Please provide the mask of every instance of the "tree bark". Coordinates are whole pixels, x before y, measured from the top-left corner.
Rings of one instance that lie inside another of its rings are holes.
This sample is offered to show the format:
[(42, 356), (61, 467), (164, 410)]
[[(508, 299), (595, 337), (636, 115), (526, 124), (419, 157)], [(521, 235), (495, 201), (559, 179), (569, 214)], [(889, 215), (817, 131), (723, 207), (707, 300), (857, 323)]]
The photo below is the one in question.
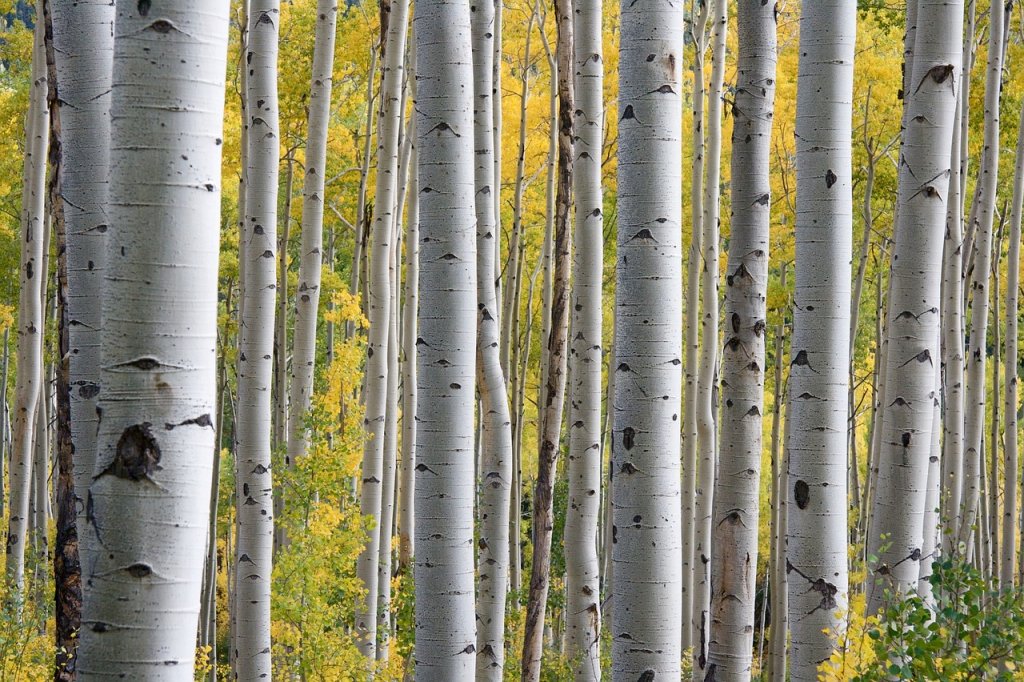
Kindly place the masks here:
[(796, 281), (788, 411), (790, 438), (787, 459), (787, 547), (786, 570), (790, 582), (788, 619), (792, 635), (790, 669), (792, 680), (817, 680), (817, 665), (830, 655), (835, 644), (826, 630), (839, 631), (839, 610), (846, 608), (848, 585), (847, 552), (847, 417), (850, 339), (851, 271), (853, 207), (851, 158), (853, 70), (857, 8), (854, 0), (836, 0), (805, 5), (801, 17), (796, 130), (797, 188), (796, 211)]
[(732, 139), (731, 228), (726, 283), (725, 313), (727, 326), (722, 362), (722, 395), (723, 405), (720, 462), (714, 497), (710, 655), (706, 675), (716, 680), (749, 680), (751, 673), (756, 591), (764, 397), (765, 342), (771, 185), (769, 168), (776, 73), (776, 9), (768, 4), (742, 3), (738, 5), (738, 62)]
[(474, 448), (476, 316), (477, 308), (472, 96), (465, 86), (473, 81), (470, 7), (467, 2), (442, 0), (414, 5), (418, 91), (415, 103), (420, 205), (420, 296), (431, 306), (421, 306), (418, 335), (416, 509), (415, 561), (416, 679), (423, 681), (472, 679), (475, 667), (474, 548)]
[(939, 355), (938, 341), (943, 235), (946, 216), (949, 169), (957, 95), (954, 85), (960, 72), (963, 9), (961, 3), (924, 3), (929, 20), (919, 24), (902, 150), (888, 320), (888, 347), (877, 492), (867, 540), (869, 562), (868, 613), (873, 614), (880, 610), (887, 585), (900, 592), (915, 587), (919, 581), (923, 523), (934, 409), (935, 363)]
[(161, 7), (124, 0), (117, 3), (112, 78), (110, 179), (103, 295), (102, 387), (96, 463), (86, 499), (87, 532), (94, 533), (99, 550), (86, 570), (91, 585), (85, 595), (76, 670), (84, 679), (101, 676), (131, 679), (192, 680), (206, 542), (212, 461), (215, 448), (217, 293), (221, 198), (221, 153), (229, 3), (194, 0)]
[(613, 496), (612, 672), (615, 679), (680, 679), (682, 622), (679, 616), (682, 599), (682, 562), (680, 486), (680, 424), (682, 377), (682, 279), (681, 208), (682, 60), (685, 9), (681, 3), (661, 2), (644, 4), (622, 2), (619, 73), (618, 241), (616, 263), (614, 394), (612, 406)]
[[(774, 398), (771, 442), (772, 452), (772, 515), (770, 562), (771, 633), (768, 670), (770, 682), (784, 682), (786, 678), (786, 652), (788, 628), (788, 584), (785, 566), (787, 553), (786, 504), (788, 487), (786, 473), (788, 465), (784, 459), (788, 446), (789, 420), (785, 421), (785, 437), (781, 423), (784, 406), (783, 375), (784, 369), (786, 316), (789, 308), (788, 303), (775, 330)], [(783, 263), (780, 284), (787, 293), (787, 263)]]

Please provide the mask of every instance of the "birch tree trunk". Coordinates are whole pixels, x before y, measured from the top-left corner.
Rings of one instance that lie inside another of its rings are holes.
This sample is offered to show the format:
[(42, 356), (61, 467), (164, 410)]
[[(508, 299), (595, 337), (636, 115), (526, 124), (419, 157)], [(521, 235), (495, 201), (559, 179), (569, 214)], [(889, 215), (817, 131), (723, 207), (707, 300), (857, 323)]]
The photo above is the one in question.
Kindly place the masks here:
[[(64, 224), (67, 292), (65, 315), (68, 339), (68, 381), (70, 405), (69, 429), (73, 450), (73, 491), (79, 565), (92, 565), (93, 537), (87, 533), (85, 497), (93, 471), (96, 449), (97, 414), (96, 405), (100, 390), (100, 336), (102, 328), (101, 296), (105, 253), (105, 235), (109, 227), (105, 212), (110, 154), (110, 89), (112, 73), (114, 6), (107, 0), (95, 0), (74, 3), (50, 2), (61, 134), (59, 183)], [(81, 589), (89, 589), (84, 581)]]
[(472, 93), (466, 86), (473, 79), (470, 5), (463, 0), (416, 3), (414, 23), (416, 39), (418, 91), (415, 103), (420, 205), (420, 296), (431, 305), (421, 306), (417, 341), (418, 371), (415, 559), (416, 679), (421, 682), (472, 679), (475, 667), (474, 548), (474, 418), (476, 405), (474, 386), (477, 308)]
[(367, 434), (362, 466), (361, 513), (374, 519), (375, 526), (368, 531), (369, 539), (357, 563), (357, 574), (367, 590), (365, 603), (357, 610), (356, 619), (362, 653), (369, 658), (375, 658), (380, 535), (391, 530), (381, 528), (382, 486), (384, 474), (384, 431), (387, 409), (388, 339), (391, 302), (389, 264), (394, 231), (399, 151), (399, 134), (402, 112), (400, 106), (409, 7), (407, 0), (395, 0), (390, 4), (384, 53), (377, 140), (377, 170), (371, 233), (368, 309), (369, 329), (365, 378), (365, 412), (364, 423)]
[(335, 45), (337, 10), (337, 0), (318, 0), (310, 94), (308, 102), (307, 131), (304, 167), (301, 245), (298, 288), (295, 301), (295, 319), (289, 392), (289, 415), (288, 460), (293, 464), (307, 452), (309, 436), (304, 424), (310, 407), (316, 357), (316, 334), (321, 280), (323, 239), (324, 189)]
[[(45, 278), (43, 244), (46, 227), (45, 204), (49, 117), (46, 103), (48, 83), (43, 36), (44, 22), (36, 23), (32, 63), (32, 77), (26, 121), (25, 157), (22, 181), (20, 280), (15, 387), (15, 400), (9, 470), (9, 505), (6, 565), (8, 599), (23, 600), (26, 543), (28, 539), (34, 426), (42, 388), (42, 337), (45, 327), (42, 293), (38, 278)], [(42, 17), (42, 0), (37, 1), (37, 16)]]
[(1022, 211), (1024, 207), (1024, 107), (1022, 107), (1015, 160), (1015, 174), (1010, 223), (1007, 281), (1005, 352), (1005, 362), (1004, 495), (1002, 534), (1002, 554), (1000, 558), (999, 584), (1001, 589), (1007, 591), (1013, 588), (1015, 579), (1017, 543), (1017, 507), (1019, 468), (1018, 457), (1018, 423), (1017, 419), (1018, 401), (1018, 294), (1020, 282), (1019, 269)]
[(598, 550), (602, 456), (602, 379), (603, 357), (602, 333), (603, 239), (603, 203), (601, 165), (604, 127), (602, 17), (604, 0), (576, 0), (574, 9), (575, 137), (576, 144), (573, 183), (575, 204), (574, 275), (571, 298), (572, 314), (570, 428), (568, 462), (569, 498), (565, 522), (567, 657), (574, 662), (576, 681), (595, 682), (600, 679), (600, 569)]
[[(788, 485), (786, 475), (788, 465), (784, 459), (787, 455), (789, 440), (789, 418), (785, 422), (785, 434), (782, 428), (782, 411), (784, 407), (783, 377), (785, 348), (785, 315), (789, 308), (787, 300), (786, 309), (775, 331), (774, 396), (772, 430), (772, 485), (773, 507), (770, 566), (771, 630), (768, 670), (770, 682), (784, 682), (786, 678), (786, 651), (788, 628), (788, 588), (786, 565), (788, 535), (786, 526)], [(783, 290), (787, 291), (787, 263), (783, 263), (780, 281)]]
[(824, 630), (839, 627), (838, 610), (845, 608), (848, 588), (847, 559), (847, 409), (849, 376), (852, 232), (853, 212), (851, 159), (853, 68), (857, 8), (854, 0), (833, 0), (804, 4), (801, 16), (796, 130), (797, 187), (796, 210), (796, 281), (788, 411), (790, 438), (788, 451), (787, 522), (788, 539), (786, 569), (790, 581), (788, 622), (791, 630), (790, 669), (792, 680), (817, 680), (817, 665), (831, 654), (835, 642)]
[(500, 356), (500, 308), (496, 287), (496, 243), (500, 235), (496, 221), (498, 209), (495, 203), (497, 185), (495, 160), (496, 140), (494, 133), (494, 50), (495, 10), (493, 2), (482, 2), (474, 6), (471, 19), (472, 30), (474, 82), (475, 198), (477, 260), (477, 356), (476, 374), (481, 405), (481, 467), (478, 474), (480, 517), (477, 564), (478, 575), (477, 608), (476, 679), (500, 682), (503, 677), (505, 658), (505, 612), (509, 562), (509, 520), (513, 459), (511, 421), (506, 384)]
[(751, 675), (756, 589), (764, 396), (765, 341), (770, 209), (770, 158), (776, 70), (776, 10), (774, 5), (741, 2), (738, 6), (738, 38), (739, 44), (732, 144), (731, 223), (725, 306), (727, 329), (723, 353), (721, 458), (714, 496), (714, 528), (711, 578), (712, 588), (710, 653), (706, 676), (716, 680), (749, 680)]
[(702, 236), (704, 149), (704, 62), (706, 55), (706, 28), (708, 17), (707, 1), (698, 0), (699, 9), (693, 9), (694, 22), (691, 27), (691, 37), (694, 44), (693, 81), (693, 127), (692, 136), (693, 156), (691, 164), (691, 239), (688, 258), (686, 291), (684, 416), (682, 438), (682, 522), (683, 581), (682, 586), (682, 645), (684, 649), (692, 646), (694, 621), (693, 616), (695, 571), (694, 558), (694, 541), (696, 524), (698, 422), (697, 413), (700, 390), (698, 386), (699, 361), (700, 307), (700, 289), (702, 273)]
[(721, 128), (723, 83), (726, 56), (727, 0), (713, 0), (714, 6), (712, 25), (712, 72), (708, 96), (708, 114), (706, 118), (709, 130), (706, 148), (706, 172), (703, 201), (702, 228), (703, 267), (702, 288), (702, 342), (698, 383), (699, 398), (698, 405), (699, 478), (696, 493), (696, 537), (693, 550), (694, 580), (692, 615), (693, 672), (695, 681), (703, 680), (709, 655), (713, 494), (718, 452), (716, 408), (718, 376), (719, 316), (719, 255)]
[(217, 297), (222, 127), (230, 3), (195, 0), (154, 5), (123, 0), (117, 3), (112, 79), (110, 179), (103, 296), (102, 392), (96, 463), (87, 498), (88, 523), (103, 551), (94, 553), (95, 565), (86, 567), (92, 584), (85, 597), (77, 669), (82, 679), (101, 676), (154, 680), (192, 680), (206, 541), (211, 475), (215, 446)]
[(868, 613), (875, 614), (881, 606), (886, 585), (901, 591), (917, 586), (922, 552), (922, 534), (933, 421), (936, 359), (939, 355), (938, 341), (943, 235), (957, 93), (955, 84), (960, 73), (963, 8), (960, 2), (941, 3), (924, 0), (921, 6), (930, 19), (919, 24), (902, 149), (888, 319), (888, 347), (879, 468), (874, 508), (867, 538), (867, 556), (878, 561), (869, 568), (876, 578), (868, 587)]
[(615, 680), (680, 679), (682, 620), (665, 614), (679, 614), (682, 600), (682, 568), (680, 484), (680, 423), (682, 376), (682, 342), (681, 147), (682, 125), (681, 73), (685, 7), (680, 3), (660, 2), (643, 4), (622, 2), (619, 84), (618, 242), (616, 263), (615, 368), (612, 426), (613, 452), (613, 503), (612, 669)]
[(979, 481), (983, 463), (981, 456), (985, 420), (988, 308), (988, 279), (990, 274), (992, 235), (998, 177), (998, 157), (1000, 131), (999, 114), (999, 92), (1001, 85), (1003, 19), (1002, 4), (994, 1), (990, 13), (989, 39), (986, 76), (983, 154), (975, 201), (978, 218), (976, 229), (976, 251), (974, 257), (974, 276), (971, 283), (973, 297), (970, 336), (967, 352), (967, 385), (965, 401), (965, 435), (963, 509), (962, 521), (959, 531), (959, 539), (965, 542), (970, 553), (980, 497)]
[(240, 330), (236, 427), (238, 480), (236, 484), (238, 529), (236, 552), (236, 577), (234, 671), (238, 679), (257, 679), (271, 676), (270, 604), (274, 532), (271, 463), (271, 396), (276, 289), (277, 207), (280, 143), (277, 86), (277, 66), (280, 19), (279, 0), (251, 0), (248, 18), (246, 114), (249, 120), (245, 204), (246, 235), (242, 245), (245, 262), (245, 278), (242, 285), (242, 322)]

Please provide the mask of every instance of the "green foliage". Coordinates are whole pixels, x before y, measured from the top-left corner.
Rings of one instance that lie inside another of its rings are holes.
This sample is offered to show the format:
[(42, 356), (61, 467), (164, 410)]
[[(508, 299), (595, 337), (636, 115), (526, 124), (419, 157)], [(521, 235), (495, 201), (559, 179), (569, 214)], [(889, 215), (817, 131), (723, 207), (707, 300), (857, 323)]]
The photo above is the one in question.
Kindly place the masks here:
[(1002, 592), (993, 589), (975, 568), (960, 557), (956, 556), (934, 562), (929, 580), (932, 588), (934, 604), (915, 594), (899, 597), (890, 594), (880, 622), (875, 620), (866, 629), (867, 645), (873, 651), (876, 662), (857, 671), (849, 678), (855, 682), (870, 682), (886, 680), (1011, 680), (1019, 678), (1015, 667), (1024, 660), (1024, 590), (1017, 588)]

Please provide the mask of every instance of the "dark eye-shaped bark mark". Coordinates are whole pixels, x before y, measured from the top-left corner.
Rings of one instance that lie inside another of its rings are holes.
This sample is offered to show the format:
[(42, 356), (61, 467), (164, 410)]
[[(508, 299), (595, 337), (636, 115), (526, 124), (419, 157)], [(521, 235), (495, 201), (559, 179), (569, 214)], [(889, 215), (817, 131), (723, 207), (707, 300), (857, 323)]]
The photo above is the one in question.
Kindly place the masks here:
[(809, 504), (809, 486), (804, 480), (799, 480), (795, 482), (794, 491), (794, 498), (799, 509), (806, 509)]
[(147, 421), (140, 424), (130, 426), (124, 430), (117, 443), (113, 461), (96, 478), (109, 474), (131, 481), (152, 481), (151, 475), (160, 470), (161, 450), (151, 430), (152, 424)]

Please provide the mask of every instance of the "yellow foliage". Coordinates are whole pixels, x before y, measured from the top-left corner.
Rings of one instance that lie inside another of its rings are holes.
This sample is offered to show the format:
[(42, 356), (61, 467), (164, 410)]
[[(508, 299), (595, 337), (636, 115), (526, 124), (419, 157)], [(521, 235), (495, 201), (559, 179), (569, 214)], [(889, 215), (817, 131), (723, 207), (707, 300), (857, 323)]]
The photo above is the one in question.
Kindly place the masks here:
[[(831, 657), (819, 666), (819, 680), (826, 682), (843, 682), (850, 679), (859, 672), (869, 669), (878, 663), (867, 632), (878, 625), (877, 616), (865, 617), (866, 607), (866, 597), (861, 591), (853, 595), (847, 609), (839, 615), (843, 626), (840, 632), (826, 632), (836, 641), (836, 647)], [(851, 576), (851, 584), (855, 577)]]

